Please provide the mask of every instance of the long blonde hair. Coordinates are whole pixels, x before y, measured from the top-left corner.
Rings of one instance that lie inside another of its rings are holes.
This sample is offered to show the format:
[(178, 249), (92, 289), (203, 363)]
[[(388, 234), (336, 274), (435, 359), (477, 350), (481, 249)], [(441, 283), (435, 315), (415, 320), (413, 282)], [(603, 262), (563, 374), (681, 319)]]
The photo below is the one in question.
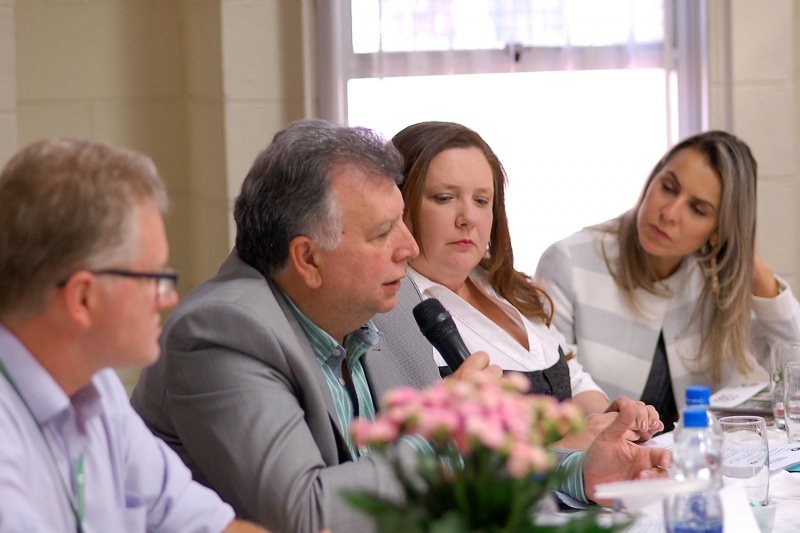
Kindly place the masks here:
[[(689, 362), (694, 364), (695, 370), (708, 373), (714, 382), (719, 382), (724, 364), (732, 360), (739, 372), (747, 372), (752, 368), (746, 354), (749, 343), (749, 331), (753, 278), (753, 261), (755, 248), (757, 164), (748, 146), (734, 135), (721, 131), (708, 131), (683, 140), (666, 153), (651, 172), (634, 207), (622, 215), (611, 226), (599, 227), (605, 231), (618, 234), (620, 252), (617, 261), (612, 261), (605, 257), (609, 271), (632, 305), (636, 307), (635, 288), (641, 288), (653, 294), (664, 294), (664, 289), (658, 285), (658, 280), (638, 237), (637, 215), (652, 181), (675, 154), (685, 149), (692, 149), (703, 155), (720, 178), (722, 189), (722, 196), (719, 214), (718, 241), (713, 248), (709, 242), (693, 253), (709, 279), (703, 288), (692, 318), (701, 320), (701, 347)], [(711, 279), (716, 275), (719, 282), (719, 291), (713, 293)]]

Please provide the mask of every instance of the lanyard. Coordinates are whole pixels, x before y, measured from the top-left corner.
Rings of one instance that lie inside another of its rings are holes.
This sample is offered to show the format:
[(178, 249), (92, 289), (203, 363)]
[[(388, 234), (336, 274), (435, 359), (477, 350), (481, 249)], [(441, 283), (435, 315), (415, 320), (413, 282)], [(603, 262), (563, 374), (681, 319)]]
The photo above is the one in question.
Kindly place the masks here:
[(37, 427), (44, 442), (58, 474), (58, 476), (65, 491), (76, 521), (76, 529), (77, 533), (82, 533), (84, 529), (82, 525), (85, 511), (85, 488), (84, 457), (82, 453), (79, 457), (75, 469), (75, 473), (73, 481), (75, 488), (75, 496), (73, 497), (72, 493), (62, 475), (56, 459), (55, 454), (42, 428), (36, 419), (30, 407), (21, 393), (15, 382), (1, 361), (0, 362), (0, 373), (4, 376), (23, 403)]

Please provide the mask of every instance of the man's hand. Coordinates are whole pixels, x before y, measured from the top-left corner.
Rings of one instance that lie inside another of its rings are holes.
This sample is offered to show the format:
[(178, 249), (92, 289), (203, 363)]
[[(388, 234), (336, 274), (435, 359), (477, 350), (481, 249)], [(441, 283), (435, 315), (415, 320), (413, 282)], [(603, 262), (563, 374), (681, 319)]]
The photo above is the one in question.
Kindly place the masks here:
[(635, 415), (634, 419), (631, 423), (625, 436), (625, 439), (636, 442), (644, 442), (651, 439), (652, 436), (664, 429), (664, 424), (660, 420), (659, 415), (653, 406), (645, 404), (640, 401), (632, 400), (626, 397), (621, 397), (614, 400), (605, 411), (605, 413), (621, 412), (626, 406), (632, 404), (636, 406)]
[[(556, 447), (580, 450), (587, 450), (597, 436), (617, 418), (618, 413), (614, 412), (607, 412), (605, 413), (594, 413), (587, 416), (584, 420), (584, 426), (582, 431), (578, 432), (572, 431), (559, 440), (551, 444)], [(634, 441), (639, 439), (638, 433), (628, 430), (625, 435), (626, 439)]]
[(478, 351), (473, 354), (465, 360), (459, 367), (449, 378), (462, 379), (480, 372), (494, 379), (499, 379), (503, 374), (502, 368), (497, 365), (491, 364), (489, 356), (486, 352)]
[[(671, 464), (671, 455), (669, 451), (661, 448), (640, 446), (626, 439), (624, 435), (636, 418), (639, 409), (635, 402), (628, 402), (620, 411), (618, 415), (605, 430), (600, 433), (587, 451), (583, 471), (584, 485), (586, 496), (593, 501), (597, 485), (604, 483), (625, 480), (667, 477), (666, 468)], [(604, 505), (611, 505), (609, 501), (599, 501)]]

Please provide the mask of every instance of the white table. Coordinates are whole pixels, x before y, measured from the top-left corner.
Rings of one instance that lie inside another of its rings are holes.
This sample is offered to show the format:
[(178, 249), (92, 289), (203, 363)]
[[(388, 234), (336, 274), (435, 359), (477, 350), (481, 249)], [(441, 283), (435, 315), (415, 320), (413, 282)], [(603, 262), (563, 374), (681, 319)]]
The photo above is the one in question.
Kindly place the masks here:
[[(800, 473), (790, 473), (781, 468), (770, 473), (770, 500), (778, 504), (772, 533), (795, 533), (800, 532)], [(788, 444), (785, 431), (779, 430), (773, 426), (768, 428), (769, 444)]]
[[(775, 520), (771, 533), (800, 533), (800, 473), (790, 473), (781, 467), (770, 473), (770, 499), (777, 504)], [(769, 426), (768, 431), (769, 441), (771, 445), (771, 461), (775, 452), (782, 451), (775, 456), (775, 465), (785, 462), (800, 462), (800, 443), (797, 450), (786, 446), (788, 442), (785, 432)], [(658, 523), (651, 520), (650, 523), (643, 523), (628, 529), (633, 533), (655, 533), (664, 531), (663, 522)], [(658, 437), (650, 445), (672, 448), (672, 437), (669, 433)], [(739, 533), (736, 529), (728, 527), (724, 533)], [(664, 517), (657, 517), (658, 510), (650, 510), (660, 522)]]
[[(778, 504), (777, 508), (775, 521), (773, 526), (772, 533), (797, 533), (800, 529), (800, 500), (796, 499), (790, 499), (774, 498), (773, 500)], [(800, 473), (793, 475), (800, 477)], [(796, 482), (800, 485), (800, 479)]]

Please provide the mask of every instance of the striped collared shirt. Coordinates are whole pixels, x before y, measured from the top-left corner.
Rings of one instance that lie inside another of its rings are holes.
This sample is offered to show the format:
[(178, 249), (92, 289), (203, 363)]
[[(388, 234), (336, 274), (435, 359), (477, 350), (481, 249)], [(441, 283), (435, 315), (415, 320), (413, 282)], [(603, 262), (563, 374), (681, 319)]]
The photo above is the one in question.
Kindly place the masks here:
[[(345, 337), (343, 346), (308, 318), (292, 301), (286, 294), (280, 291), (300, 324), (322, 370), (334, 401), (335, 406), (342, 432), (354, 461), (369, 452), (369, 448), (365, 446), (356, 449), (350, 433), (350, 426), (355, 416), (370, 420), (375, 420), (375, 408), (372, 396), (361, 361), (362, 356), (374, 345), (378, 342), (378, 330), (371, 321)], [(349, 388), (342, 370), (342, 362), (346, 360), (353, 388)]]
[[(375, 420), (375, 410), (372, 396), (360, 358), (374, 345), (378, 342), (378, 331), (372, 320), (344, 338), (344, 347), (310, 320), (281, 289), (282, 294), (300, 324), (320, 365), (333, 398), (340, 424), (353, 460), (368, 454), (370, 450), (366, 446), (356, 449), (349, 431), (354, 416)], [(558, 467), (570, 473), (556, 488), (584, 503), (588, 502), (584, 492), (582, 473), (585, 456), (584, 452), (576, 452), (566, 457)], [(427, 441), (418, 435), (408, 435), (400, 439), (411, 445), (417, 452), (433, 456), (433, 449)], [(346, 359), (357, 401), (357, 412), (342, 372), (342, 363)]]

